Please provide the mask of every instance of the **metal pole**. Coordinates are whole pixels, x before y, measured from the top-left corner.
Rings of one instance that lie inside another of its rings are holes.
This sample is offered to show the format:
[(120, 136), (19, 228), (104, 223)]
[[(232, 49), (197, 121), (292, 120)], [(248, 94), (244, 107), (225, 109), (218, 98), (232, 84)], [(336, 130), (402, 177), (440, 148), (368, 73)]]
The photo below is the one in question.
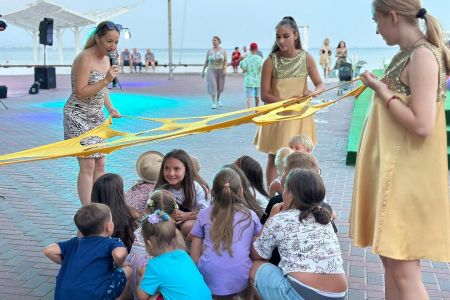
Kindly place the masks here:
[(168, 44), (169, 64), (169, 80), (173, 80), (173, 76), (172, 59), (172, 19), (171, 4), (171, 0), (168, 0)]

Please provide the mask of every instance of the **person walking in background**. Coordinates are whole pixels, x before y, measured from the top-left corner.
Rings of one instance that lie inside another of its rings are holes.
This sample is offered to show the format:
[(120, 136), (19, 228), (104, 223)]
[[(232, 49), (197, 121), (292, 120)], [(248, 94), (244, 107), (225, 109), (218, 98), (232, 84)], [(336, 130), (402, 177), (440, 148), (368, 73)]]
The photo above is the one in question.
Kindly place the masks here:
[(152, 52), (150, 48), (148, 48), (146, 49), (145, 60), (145, 72), (147, 72), (147, 69), (150, 65), (152, 68), (153, 74), (155, 71), (156, 65), (156, 61), (154, 53)]
[(212, 40), (213, 47), (207, 51), (206, 58), (203, 68), (202, 73), (202, 79), (205, 74), (205, 70), (207, 67), (207, 85), (208, 93), (212, 99), (212, 103), (211, 108), (214, 109), (223, 105), (220, 99), (220, 96), (223, 91), (224, 87), (226, 71), (227, 63), (227, 58), (226, 51), (220, 46), (221, 40), (218, 36), (214, 36)]
[[(88, 131), (97, 127), (104, 123), (106, 119), (102, 109), (104, 105), (110, 116), (116, 118), (120, 117), (120, 113), (112, 106), (107, 87), (118, 74), (118, 67), (110, 64), (108, 53), (116, 50), (122, 26), (109, 21), (104, 21), (97, 26), (92, 36), (88, 39), (82, 52), (75, 58), (71, 72), (72, 92), (64, 107), (64, 116), (63, 120), (64, 130), (64, 139), (69, 139), (80, 136)], [(95, 180), (105, 173), (105, 153), (96, 153), (83, 157), (77, 157), (80, 169), (77, 182), (78, 193), (81, 204), (85, 205), (90, 203), (92, 187)], [(103, 138), (94, 136), (80, 140), (82, 145), (92, 145), (105, 142)]]
[[(262, 68), (261, 89), (261, 93), (262, 101), (266, 103), (272, 103), (293, 97), (301, 97), (323, 91), (324, 86), (317, 68), (313, 57), (302, 48), (297, 24), (292, 17), (285, 17), (280, 21), (276, 27), (276, 41), (269, 56), (265, 61)], [(311, 137), (314, 143), (317, 143), (316, 129), (313, 116), (298, 120), (284, 121), (277, 122), (269, 125), (259, 127), (254, 142), (258, 150), (268, 154), (268, 160), (266, 170), (266, 181), (268, 185), (277, 177), (277, 173), (274, 161), (278, 149), (287, 146), (290, 138), (297, 135), (304, 134)], [(315, 87), (314, 91), (308, 90), (307, 81), (309, 75)]]
[(255, 107), (259, 106), (260, 100), (260, 94), (261, 72), (262, 68), (263, 60), (257, 53), (258, 51), (258, 47), (256, 43), (251, 43), (250, 48), (251, 54), (241, 61), (239, 65), (245, 74), (244, 79), (244, 83), (245, 91), (247, 99), (247, 107), (250, 108), (252, 107), (253, 97), (255, 100)]
[(242, 51), (240, 60), (244, 60), (248, 54), (247, 46), (245, 45), (241, 48), (243, 49)]
[(133, 48), (132, 59), (133, 63), (134, 72), (137, 73), (137, 67), (139, 67), (139, 73), (141, 73), (142, 69), (142, 62), (141, 55), (137, 50), (136, 48)]
[(132, 71), (132, 65), (131, 54), (128, 48), (125, 48), (123, 52), (122, 50), (120, 57), (121, 65), (121, 73), (125, 72), (124, 71), (124, 66), (128, 66), (130, 70), (130, 74)]
[[(424, 300), (429, 298), (422, 280), (420, 259), (430, 259), (434, 261), (450, 262), (450, 204), (448, 196), (448, 176), (445, 101), (446, 96), (445, 77), (450, 71), (450, 51), (444, 46), (439, 22), (423, 8), (419, 0), (374, 0), (373, 5), (373, 19), (377, 25), (376, 32), (391, 46), (398, 45), (400, 49), (387, 68), (383, 80), (378, 80), (372, 73), (364, 72), (361, 76), (363, 83), (375, 92), (371, 108), (362, 135), (356, 163), (352, 205), (350, 217), (350, 236), (357, 247), (372, 247), (373, 252), (379, 255), (384, 266), (385, 292), (386, 299), (407, 299)], [(420, 19), (424, 20), (425, 34), (421, 29)]]
[(344, 41), (340, 41), (337, 47), (336, 52), (336, 59), (337, 57), (336, 63), (334, 67), (334, 69), (338, 70), (341, 64), (347, 62), (347, 58), (348, 54), (347, 51), (346, 44)]
[(320, 65), (322, 66), (324, 79), (326, 83), (328, 82), (328, 78), (330, 71), (332, 59), (332, 51), (330, 45), (330, 39), (326, 38), (323, 43), (323, 45), (320, 51)]
[(233, 68), (233, 72), (236, 73), (237, 73), (240, 60), (241, 54), (239, 51), (239, 47), (235, 47), (234, 52), (232, 54), (231, 64)]

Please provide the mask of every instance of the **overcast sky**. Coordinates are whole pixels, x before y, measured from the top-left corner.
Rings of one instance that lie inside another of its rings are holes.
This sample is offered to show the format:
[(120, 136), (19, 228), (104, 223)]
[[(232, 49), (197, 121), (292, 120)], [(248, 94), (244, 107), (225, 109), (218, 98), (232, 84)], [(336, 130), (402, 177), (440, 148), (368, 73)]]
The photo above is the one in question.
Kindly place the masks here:
[[(173, 44), (175, 48), (195, 48), (204, 49), (211, 46), (211, 37), (218, 34), (222, 39), (222, 45), (227, 48), (258, 42), (262, 48), (269, 48), (273, 44), (275, 35), (274, 28), (281, 18), (288, 15), (293, 16), (299, 24), (309, 25), (310, 47), (320, 47), (324, 38), (329, 36), (333, 47), (341, 40), (345, 40), (350, 47), (371, 47), (384, 46), (382, 39), (375, 35), (375, 25), (371, 18), (371, 0), (228, 0), (172, 0), (173, 18)], [(111, 20), (131, 29), (132, 40), (121, 39), (119, 47), (160, 48), (167, 48), (167, 0), (108, 0), (53, 0), (53, 2), (77, 12), (86, 13), (95, 10), (107, 10), (135, 3), (141, 3), (127, 13)], [(0, 47), (17, 46), (31, 46), (31, 36), (23, 29), (10, 25), (4, 32), (0, 32)], [(444, 29), (450, 30), (450, 0), (423, 0), (423, 5), (429, 12), (440, 19)], [(29, 0), (0, 0), (0, 14), (6, 14), (21, 8), (33, 1)], [(63, 36), (64, 47), (74, 47), (73, 33), (67, 29)], [(88, 29), (83, 30), (81, 41), (83, 41)]]

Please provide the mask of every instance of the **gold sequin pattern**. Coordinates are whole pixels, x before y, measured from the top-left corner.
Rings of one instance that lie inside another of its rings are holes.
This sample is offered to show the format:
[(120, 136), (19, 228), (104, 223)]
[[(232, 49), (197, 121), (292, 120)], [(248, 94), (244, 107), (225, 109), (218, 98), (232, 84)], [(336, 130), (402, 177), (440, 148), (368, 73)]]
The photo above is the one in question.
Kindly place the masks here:
[(441, 49), (432, 45), (428, 43), (424, 43), (411, 48), (406, 50), (401, 51), (395, 55), (385, 72), (385, 76), (381, 80), (387, 85), (389, 89), (393, 91), (406, 96), (410, 96), (410, 88), (400, 80), (400, 76), (404, 68), (409, 61), (412, 54), (415, 49), (419, 47), (424, 46), (431, 50), (434, 54), (437, 60), (439, 67), (439, 82), (437, 102), (445, 100), (446, 96), (446, 75), (445, 66), (443, 60), (443, 55)]
[(292, 78), (306, 76), (308, 75), (307, 66), (307, 52), (301, 49), (300, 52), (291, 58), (280, 56), (279, 52), (273, 53), (269, 56), (271, 57), (273, 66), (272, 73), (273, 78), (278, 79)]

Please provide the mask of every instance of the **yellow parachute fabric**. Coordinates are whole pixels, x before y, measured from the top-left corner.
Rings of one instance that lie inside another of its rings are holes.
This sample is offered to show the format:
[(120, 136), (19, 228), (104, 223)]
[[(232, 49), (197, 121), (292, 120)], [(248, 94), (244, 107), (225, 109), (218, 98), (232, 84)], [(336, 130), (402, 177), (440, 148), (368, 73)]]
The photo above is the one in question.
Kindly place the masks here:
[[(156, 128), (141, 132), (135, 133), (117, 131), (110, 128), (112, 124), (111, 117), (98, 127), (74, 138), (26, 150), (0, 156), (0, 165), (6, 165), (23, 162), (27, 162), (72, 156), (83, 157), (99, 152), (108, 154), (120, 149), (144, 143), (172, 139), (188, 135), (197, 134), (231, 127), (252, 122), (258, 125), (265, 125), (275, 122), (287, 120), (301, 119), (312, 115), (319, 110), (331, 105), (342, 99), (352, 96), (358, 97), (366, 87), (361, 86), (337, 99), (316, 105), (310, 105), (311, 96), (292, 98), (258, 107), (214, 115), (185, 118), (154, 118), (123, 116), (125, 118), (131, 118), (160, 123), (163, 124)], [(96, 136), (106, 139), (105, 143), (84, 146), (79, 143), (84, 139), (92, 136)], [(151, 134), (155, 132), (162, 132), (164, 133)], [(337, 86), (327, 90), (339, 87)], [(115, 137), (121, 137), (114, 140)]]

